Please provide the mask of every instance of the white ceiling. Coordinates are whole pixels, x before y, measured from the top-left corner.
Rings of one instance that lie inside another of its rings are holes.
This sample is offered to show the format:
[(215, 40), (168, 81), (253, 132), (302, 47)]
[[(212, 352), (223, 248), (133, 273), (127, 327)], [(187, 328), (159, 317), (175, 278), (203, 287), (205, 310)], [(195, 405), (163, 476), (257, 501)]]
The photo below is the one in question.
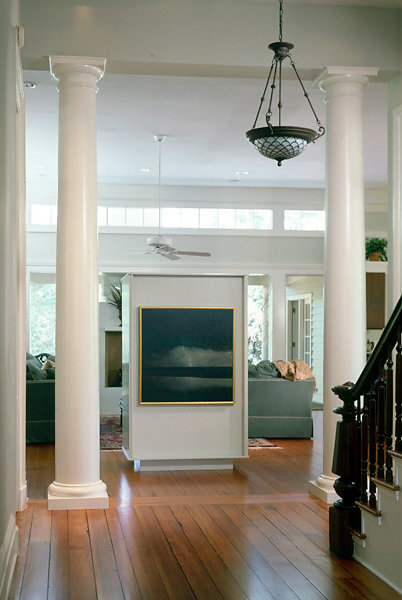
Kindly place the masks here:
[[(48, 55), (107, 56), (106, 76), (100, 83), (97, 99), (98, 123), (98, 178), (100, 184), (155, 184), (157, 180), (157, 146), (153, 138), (157, 133), (169, 136), (163, 147), (163, 183), (178, 186), (323, 187), (325, 176), (325, 137), (310, 145), (300, 157), (285, 162), (278, 168), (275, 162), (262, 157), (246, 139), (245, 132), (252, 126), (272, 55), (265, 44), (277, 38), (277, 0), (116, 0), (88, 0), (86, 6), (75, 0), (43, 0), (38, 4), (28, 0), (21, 0), (26, 43), (23, 49), (24, 79), (36, 82), (37, 88), (26, 89), (28, 198), (32, 200), (35, 189), (43, 197), (47, 189), (55, 198), (57, 178), (57, 131), (58, 93), (48, 70)], [(400, 25), (401, 12), (391, 8), (402, 8), (402, 0), (287, 0), (285, 4), (300, 5), (286, 12), (286, 32), (296, 45), (293, 56), (320, 119), (325, 126), (325, 107), (322, 91), (311, 88), (311, 80), (326, 65), (378, 66), (380, 75), (366, 87), (363, 103), (364, 165), (365, 186), (371, 188), (385, 188), (387, 184), (387, 83), (400, 69), (401, 44)], [(283, 83), (283, 124), (315, 128), (316, 124), (297, 81), (291, 78), (287, 69)], [(273, 124), (277, 123), (275, 110)]]
[[(99, 183), (154, 184), (157, 180), (157, 146), (152, 137), (158, 133), (169, 136), (163, 146), (163, 182), (172, 185), (258, 186), (279, 187), (323, 187), (325, 174), (325, 137), (310, 145), (300, 157), (285, 162), (278, 168), (275, 162), (261, 156), (246, 139), (245, 133), (252, 125), (263, 86), (264, 80), (198, 77), (179, 77), (106, 74), (97, 97), (98, 123), (98, 163)], [(57, 130), (58, 96), (55, 82), (46, 71), (26, 71), (23, 78), (37, 83), (37, 88), (26, 90), (27, 139), (27, 182), (51, 185), (54, 190), (57, 177)], [(367, 87), (364, 102), (364, 135), (365, 181), (367, 187), (385, 187), (387, 177), (386, 102), (386, 83), (372, 83)], [(315, 128), (315, 121), (297, 81), (283, 81), (284, 124)], [(325, 125), (325, 108), (322, 91), (310, 89), (310, 97), (321, 120)], [(235, 173), (239, 171), (247, 171), (248, 175)], [(141, 172), (148, 167), (152, 172)], [(307, 90), (312, 85), (306, 81)]]

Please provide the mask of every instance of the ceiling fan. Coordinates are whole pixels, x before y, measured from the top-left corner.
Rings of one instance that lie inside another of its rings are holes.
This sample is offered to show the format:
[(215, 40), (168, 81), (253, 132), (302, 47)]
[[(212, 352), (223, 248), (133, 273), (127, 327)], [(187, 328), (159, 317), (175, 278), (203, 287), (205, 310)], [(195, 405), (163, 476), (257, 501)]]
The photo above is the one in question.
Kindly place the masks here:
[(159, 220), (158, 235), (152, 236), (147, 238), (147, 244), (149, 248), (140, 254), (157, 254), (170, 260), (178, 260), (183, 255), (206, 257), (212, 256), (209, 252), (188, 251), (180, 250), (176, 250), (172, 245), (172, 238), (162, 235), (160, 231), (161, 225), (161, 148), (161, 144), (167, 137), (163, 135), (154, 136), (154, 140), (158, 142), (158, 157), (159, 161), (158, 168), (158, 204)]

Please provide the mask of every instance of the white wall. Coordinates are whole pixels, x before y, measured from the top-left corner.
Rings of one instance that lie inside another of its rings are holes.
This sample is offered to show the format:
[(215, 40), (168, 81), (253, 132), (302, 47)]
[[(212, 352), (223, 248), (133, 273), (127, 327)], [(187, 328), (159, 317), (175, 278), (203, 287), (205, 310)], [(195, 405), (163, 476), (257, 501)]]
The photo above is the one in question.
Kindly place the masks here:
[[(133, 276), (131, 281), (130, 320), (130, 398), (130, 443), (129, 454), (132, 459), (144, 461), (163, 461), (232, 459), (239, 456), (247, 456), (247, 389), (245, 385), (247, 363), (246, 356), (244, 306), (247, 282), (243, 277), (151, 276)], [(138, 306), (176, 306), (235, 307), (235, 403), (230, 405), (154, 405), (150, 406), (138, 404), (138, 377), (139, 353)], [(123, 312), (123, 337), (127, 334)]]
[(15, 300), (18, 296), (17, 272), (18, 240), (17, 190), (16, 139), (16, 72), (17, 64), (15, 18), (17, 3), (10, 0), (5, 0), (0, 5), (0, 79), (2, 83), (0, 87), (0, 143), (0, 354), (3, 358), (0, 362), (0, 599), (5, 600), (18, 549), (18, 535), (16, 530), (15, 519), (17, 492), (17, 402), (18, 351), (17, 346), (18, 314)]

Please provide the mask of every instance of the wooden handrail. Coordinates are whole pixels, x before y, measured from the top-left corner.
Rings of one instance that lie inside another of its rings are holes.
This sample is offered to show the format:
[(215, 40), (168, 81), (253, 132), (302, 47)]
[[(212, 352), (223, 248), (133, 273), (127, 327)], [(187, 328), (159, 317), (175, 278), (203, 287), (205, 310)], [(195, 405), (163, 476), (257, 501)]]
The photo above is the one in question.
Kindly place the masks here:
[[(373, 512), (377, 511), (377, 500), (376, 491), (379, 480), (388, 486), (393, 485), (392, 450), (402, 452), (402, 296), (401, 296), (371, 356), (356, 383), (350, 382), (331, 388), (344, 404), (335, 409), (335, 413), (342, 415), (342, 420), (337, 423), (333, 463), (333, 472), (340, 476), (333, 485), (340, 498), (329, 510), (330, 520), (330, 549), (340, 556), (349, 557), (353, 556), (353, 540), (349, 530), (360, 530), (361, 506)], [(394, 370), (393, 353), (396, 349), (395, 372), (395, 387), (393, 375)]]
[[(394, 347), (397, 341), (398, 327), (402, 319), (402, 296), (401, 296), (393, 311), (391, 316), (381, 336), (372, 353), (361, 374), (355, 384), (349, 384), (349, 389), (343, 393), (355, 399), (368, 392), (372, 381), (373, 374), (377, 375), (382, 362), (385, 363), (388, 353), (390, 347)], [(332, 388), (335, 393), (335, 388)]]

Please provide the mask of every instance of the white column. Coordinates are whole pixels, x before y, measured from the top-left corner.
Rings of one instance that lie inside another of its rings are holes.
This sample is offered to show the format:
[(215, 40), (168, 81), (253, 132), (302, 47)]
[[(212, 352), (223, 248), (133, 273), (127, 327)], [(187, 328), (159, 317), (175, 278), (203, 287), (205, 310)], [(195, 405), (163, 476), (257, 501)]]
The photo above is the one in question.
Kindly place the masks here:
[(332, 386), (343, 384), (347, 381), (356, 381), (365, 365), (366, 328), (365, 283), (365, 248), (363, 152), (362, 117), (363, 88), (369, 83), (369, 77), (377, 75), (377, 69), (346, 67), (326, 67), (313, 83), (325, 92), (326, 112), (326, 183), (325, 206), (326, 219), (324, 265), (324, 355), (323, 474), (315, 481), (309, 482), (309, 492), (330, 504), (338, 497), (332, 487), (337, 476), (332, 473), (332, 464), (336, 424), (339, 417), (332, 412), (341, 403), (331, 390)]
[(50, 59), (52, 75), (59, 81), (59, 181), (56, 280), (56, 416), (55, 481), (48, 487), (48, 509), (106, 508), (109, 502), (105, 484), (100, 479), (98, 301), (97, 208), (96, 115), (96, 101), (97, 83), (104, 75), (105, 59), (97, 58), (55, 56)]

